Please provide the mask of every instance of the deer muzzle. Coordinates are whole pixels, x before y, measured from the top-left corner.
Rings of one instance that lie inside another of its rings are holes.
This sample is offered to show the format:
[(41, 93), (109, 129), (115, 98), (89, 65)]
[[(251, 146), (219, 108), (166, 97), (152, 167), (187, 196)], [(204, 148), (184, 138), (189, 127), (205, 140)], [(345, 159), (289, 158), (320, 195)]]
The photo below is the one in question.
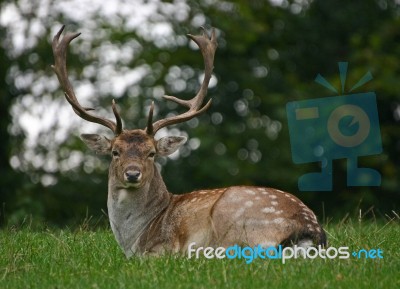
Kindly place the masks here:
[(142, 179), (142, 173), (139, 167), (129, 167), (125, 170), (124, 174), (124, 178), (125, 182), (132, 184), (139, 184)]

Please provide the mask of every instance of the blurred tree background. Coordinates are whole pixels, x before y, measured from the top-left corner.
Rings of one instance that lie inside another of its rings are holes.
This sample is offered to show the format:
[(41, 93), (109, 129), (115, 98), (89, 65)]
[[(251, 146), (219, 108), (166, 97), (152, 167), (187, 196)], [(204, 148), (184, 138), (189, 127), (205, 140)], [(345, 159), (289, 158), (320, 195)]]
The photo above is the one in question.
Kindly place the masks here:
[[(175, 105), (162, 100), (161, 95), (168, 94), (188, 99), (194, 95), (202, 78), (203, 67), (201, 55), (185, 37), (187, 33), (198, 34), (200, 26), (217, 28), (219, 47), (216, 55), (214, 75), (208, 92), (214, 103), (207, 113), (189, 122), (160, 132), (159, 136), (167, 134), (186, 134), (190, 139), (177, 155), (159, 161), (166, 184), (173, 193), (181, 193), (201, 188), (211, 188), (243, 184), (274, 187), (294, 193), (320, 215), (340, 218), (361, 208), (365, 212), (372, 208), (375, 215), (382, 216), (399, 209), (400, 201), (400, 60), (400, 8), (397, 0), (361, 0), (353, 1), (313, 0), (228, 0), (114, 1), (7, 0), (1, 2), (0, 19), (0, 104), (0, 186), (1, 224), (19, 224), (28, 218), (34, 222), (60, 226), (80, 224), (84, 218), (106, 219), (107, 174), (108, 158), (96, 156), (86, 148), (79, 138), (79, 134), (97, 132), (110, 135), (104, 128), (85, 122), (74, 114), (64, 98), (56, 77), (49, 66), (53, 63), (50, 39), (64, 23), (66, 30), (83, 34), (70, 45), (68, 67), (77, 95), (85, 106), (96, 107), (98, 114), (111, 117), (111, 100), (116, 99), (127, 128), (144, 128), (149, 104), (155, 99), (157, 119), (181, 109)], [(360, 88), (356, 92), (375, 91), (377, 96), (383, 146), (383, 154), (360, 158), (361, 165), (379, 170), (382, 175), (382, 185), (378, 187), (346, 187), (346, 160), (334, 160), (334, 188), (332, 192), (298, 192), (297, 179), (304, 173), (321, 170), (317, 164), (296, 165), (292, 162), (285, 107), (289, 101), (332, 96), (330, 92), (313, 81), (318, 72), (339, 88), (340, 82), (337, 64), (340, 60), (349, 62), (348, 83), (353, 84), (369, 70), (375, 76), (372, 81)]]

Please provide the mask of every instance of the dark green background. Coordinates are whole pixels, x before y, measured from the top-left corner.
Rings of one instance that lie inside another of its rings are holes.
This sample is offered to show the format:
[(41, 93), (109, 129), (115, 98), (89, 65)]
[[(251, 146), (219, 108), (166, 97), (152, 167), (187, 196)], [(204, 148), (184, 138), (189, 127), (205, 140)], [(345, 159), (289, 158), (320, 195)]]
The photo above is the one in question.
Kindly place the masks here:
[[(288, 1), (282, 6), (273, 6), (267, 1), (188, 1), (190, 8), (189, 17), (184, 21), (178, 21), (168, 15), (164, 16), (171, 22), (176, 35), (195, 34), (200, 30), (191, 22), (196, 15), (206, 15), (206, 27), (217, 27), (220, 32), (214, 71), (219, 83), (208, 92), (214, 100), (212, 107), (206, 114), (198, 118), (199, 124), (195, 128), (192, 123), (179, 125), (179, 129), (188, 133), (189, 137), (201, 139), (200, 147), (193, 151), (184, 148), (178, 160), (163, 160), (162, 173), (170, 192), (181, 193), (200, 188), (214, 188), (241, 184), (275, 187), (295, 194), (318, 213), (319, 217), (343, 218), (347, 213), (359, 213), (380, 217), (399, 209), (400, 199), (399, 169), (400, 139), (400, 65), (400, 7), (393, 1), (374, 0), (346, 1), (317, 0), (310, 2), (299, 13), (295, 13), (298, 6), (295, 1)], [(10, 130), (12, 119), (10, 110), (31, 88), (20, 90), (13, 81), (11, 67), (17, 66), (20, 74), (29, 71), (52, 73), (49, 67), (53, 62), (50, 43), (50, 28), (59, 27), (54, 23), (65, 23), (69, 31), (79, 31), (81, 25), (56, 12), (43, 20), (48, 33), (32, 48), (28, 48), (15, 58), (6, 41), (8, 27), (1, 27), (0, 37), (3, 41), (0, 51), (0, 184), (1, 224), (17, 224), (25, 220), (59, 226), (80, 224), (84, 218), (93, 216), (93, 222), (103, 218), (106, 207), (108, 157), (101, 157), (102, 162), (91, 169), (91, 173), (85, 171), (83, 164), (66, 172), (54, 171), (50, 172), (24, 161), (22, 155), (25, 136), (23, 130)], [(375, 91), (377, 98), (383, 147), (383, 154), (360, 158), (361, 165), (377, 169), (382, 174), (382, 186), (373, 188), (363, 187), (350, 188), (346, 187), (346, 164), (344, 160), (334, 160), (334, 188), (332, 192), (298, 192), (296, 179), (304, 173), (319, 170), (318, 164), (296, 165), (292, 162), (285, 108), (286, 102), (334, 95), (313, 81), (318, 72), (339, 89), (340, 82), (337, 64), (340, 60), (349, 62), (347, 83), (354, 84), (369, 70), (375, 78), (355, 92)], [(176, 96), (189, 99), (196, 92), (199, 76), (202, 72), (202, 60), (198, 52), (188, 48), (187, 44), (161, 49), (130, 31), (126, 31), (110, 26), (98, 16), (99, 26), (111, 36), (93, 43), (94, 48), (105, 40), (117, 45), (135, 39), (145, 48), (129, 64), (130, 68), (145, 63), (156, 69), (139, 83), (140, 97), (129, 97), (128, 91), (116, 99), (127, 128), (143, 127), (146, 114), (144, 107), (152, 97), (152, 87), (162, 85), (168, 94), (174, 94), (173, 88), (166, 83), (165, 76), (171, 66), (192, 67), (197, 73), (187, 78), (187, 89)], [(54, 153), (59, 162), (68, 159), (70, 152), (78, 151), (91, 154), (78, 137), (80, 133), (90, 133), (83, 122)], [(77, 74), (80, 80), (83, 68), (96, 60), (96, 56), (84, 57), (75, 51), (69, 53), (69, 69)], [(35, 153), (46, 158), (49, 153), (50, 143), (38, 142)], [(109, 109), (114, 95), (110, 94), (94, 100), (97, 105)], [(181, 109), (156, 100), (160, 109), (158, 116), (164, 116), (172, 110)], [(58, 181), (53, 185), (45, 187), (41, 181), (44, 175), (50, 175)], [(9, 161), (12, 156), (20, 157), (21, 168), (12, 169)], [(38, 17), (33, 9), (23, 15), (31, 22)], [(63, 97), (60, 89), (51, 94), (54, 99)], [(55, 125), (46, 135), (49, 140), (57, 129)], [(82, 35), (72, 46), (79, 44), (86, 35)], [(32, 64), (31, 54), (36, 54), (37, 60)], [(2, 1), (3, 8), (10, 1)], [(100, 128), (100, 132), (110, 133)]]

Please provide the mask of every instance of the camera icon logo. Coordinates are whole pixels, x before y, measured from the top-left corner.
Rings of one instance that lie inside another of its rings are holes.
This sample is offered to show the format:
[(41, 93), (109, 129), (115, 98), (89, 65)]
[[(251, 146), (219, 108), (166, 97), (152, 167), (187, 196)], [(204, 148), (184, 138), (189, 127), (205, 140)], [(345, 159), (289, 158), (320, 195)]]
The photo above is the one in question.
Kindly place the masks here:
[[(368, 136), (370, 132), (370, 121), (368, 115), (358, 106), (349, 104), (345, 104), (338, 107), (333, 111), (329, 117), (327, 125), (328, 132), (333, 141), (340, 146), (347, 147), (354, 147), (364, 142)], [(352, 135), (347, 135), (343, 133), (340, 129), (340, 122), (343, 118), (348, 116), (351, 117), (353, 121), (349, 124), (349, 128), (350, 127), (358, 123), (358, 130)]]
[[(342, 89), (342, 95), (293, 102), (289, 102), (286, 106), (293, 162), (297, 164), (316, 162), (321, 162), (321, 172), (308, 173), (300, 177), (298, 181), (299, 191), (331, 191), (333, 187), (332, 178), (332, 160), (347, 158), (347, 186), (379, 186), (381, 182), (381, 174), (374, 169), (358, 167), (358, 157), (378, 154), (382, 152), (382, 145), (380, 132), (378, 112), (376, 102), (376, 96), (374, 92), (370, 92), (351, 94), (344, 94), (344, 90), (347, 71), (347, 62), (339, 62), (339, 66)], [(338, 94), (336, 89), (320, 75), (318, 75), (315, 81)], [(368, 71), (360, 81), (351, 88), (350, 92), (372, 79), (372, 75)]]

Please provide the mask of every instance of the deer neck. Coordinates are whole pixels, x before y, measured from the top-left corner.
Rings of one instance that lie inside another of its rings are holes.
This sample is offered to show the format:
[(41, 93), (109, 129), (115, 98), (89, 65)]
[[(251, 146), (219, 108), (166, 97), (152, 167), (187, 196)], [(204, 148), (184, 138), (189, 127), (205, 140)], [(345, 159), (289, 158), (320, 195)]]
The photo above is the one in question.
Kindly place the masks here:
[(133, 188), (122, 188), (117, 186), (114, 178), (113, 180), (111, 169), (110, 172), (108, 190), (108, 202), (107, 202), (110, 224), (116, 239), (125, 252), (128, 258), (129, 257), (140, 250), (139, 245), (140, 236), (145, 232), (151, 222), (167, 208), (170, 202), (172, 195), (168, 191), (162, 178), (156, 166), (154, 164), (154, 176), (151, 181), (139, 189)]

